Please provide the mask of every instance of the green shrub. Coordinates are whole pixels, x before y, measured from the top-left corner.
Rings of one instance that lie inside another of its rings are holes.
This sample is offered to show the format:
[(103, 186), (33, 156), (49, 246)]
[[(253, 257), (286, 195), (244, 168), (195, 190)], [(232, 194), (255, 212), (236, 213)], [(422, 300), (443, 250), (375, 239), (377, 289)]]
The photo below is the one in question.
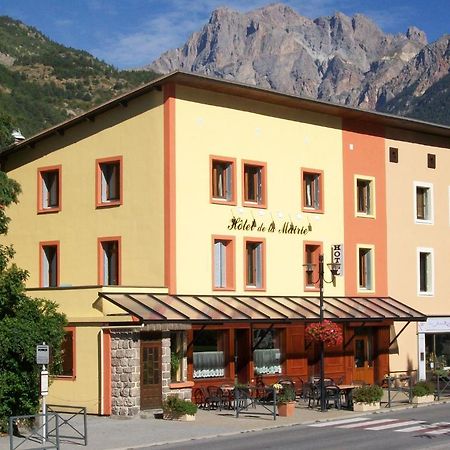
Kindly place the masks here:
[(195, 415), (197, 411), (197, 405), (188, 400), (184, 400), (175, 395), (167, 397), (167, 398), (163, 403), (163, 410), (164, 414), (170, 417), (177, 417), (181, 416), (185, 414), (190, 415)]
[(363, 386), (356, 388), (353, 392), (353, 401), (359, 403), (372, 403), (381, 401), (383, 394), (383, 390), (380, 386), (374, 385)]
[(293, 401), (295, 401), (296, 396), (293, 388), (289, 386), (287, 386), (282, 389), (277, 396), (277, 403), (285, 403)]
[(416, 383), (416, 384), (412, 389), (413, 396), (422, 397), (422, 396), (433, 395), (434, 393), (435, 388), (433, 384), (429, 382), (424, 381), (420, 381)]

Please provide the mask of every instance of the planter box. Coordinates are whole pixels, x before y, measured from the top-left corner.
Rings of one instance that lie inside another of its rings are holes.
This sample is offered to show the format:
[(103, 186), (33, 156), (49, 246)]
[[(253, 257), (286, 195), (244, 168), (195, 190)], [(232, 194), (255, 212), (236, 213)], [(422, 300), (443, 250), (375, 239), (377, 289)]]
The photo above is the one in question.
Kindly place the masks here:
[(380, 402), (366, 403), (362, 403), (354, 402), (353, 406), (353, 410), (355, 411), (362, 412), (379, 410), (381, 406), (380, 407)]
[(182, 415), (178, 415), (164, 414), (163, 418), (166, 420), (188, 421), (195, 421), (195, 415), (186, 414)]
[(415, 404), (429, 403), (434, 402), (434, 395), (432, 394), (430, 395), (423, 396), (417, 397), (419, 396), (414, 396), (412, 399), (412, 403)]
[(287, 417), (292, 416), (294, 416), (295, 412), (295, 407), (296, 403), (297, 402), (294, 401), (286, 403), (281, 403), (277, 405), (278, 409), (278, 415), (281, 416)]

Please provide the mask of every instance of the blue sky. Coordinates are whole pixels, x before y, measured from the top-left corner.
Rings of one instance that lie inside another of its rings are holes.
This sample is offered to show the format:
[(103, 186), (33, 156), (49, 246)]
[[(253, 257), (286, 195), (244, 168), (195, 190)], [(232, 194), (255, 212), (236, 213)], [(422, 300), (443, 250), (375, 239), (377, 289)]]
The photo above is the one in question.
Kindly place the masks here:
[[(243, 12), (272, 3), (274, 1), (209, 0), (48, 0), (0, 0), (0, 15), (9, 15), (37, 28), (50, 38), (64, 45), (85, 50), (119, 68), (128, 68), (139, 67), (148, 64), (166, 50), (182, 45), (193, 32), (201, 29), (202, 25), (207, 22), (212, 10), (220, 6), (226, 6)], [(450, 0), (292, 0), (283, 2), (300, 14), (312, 19), (339, 11), (349, 15), (362, 13), (374, 20), (383, 31), (392, 33), (405, 32), (408, 26), (414, 25), (426, 32), (430, 43), (446, 33), (450, 33)]]

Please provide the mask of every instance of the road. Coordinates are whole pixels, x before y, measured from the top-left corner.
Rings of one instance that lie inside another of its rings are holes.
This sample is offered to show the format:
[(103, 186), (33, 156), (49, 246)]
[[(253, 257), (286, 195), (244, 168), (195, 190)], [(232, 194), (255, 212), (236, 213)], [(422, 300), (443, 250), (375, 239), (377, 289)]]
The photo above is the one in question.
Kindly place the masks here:
[(450, 404), (432, 406), (405, 410), (397, 412), (388, 412), (343, 420), (337, 420), (306, 425), (297, 425), (293, 426), (210, 439), (199, 439), (173, 445), (157, 446), (161, 450), (187, 450), (191, 449), (226, 450), (249, 450), (282, 449), (321, 450), (325, 449), (340, 450), (356, 450), (360, 449), (369, 450), (406, 450), (421, 449), (446, 450), (450, 449)]

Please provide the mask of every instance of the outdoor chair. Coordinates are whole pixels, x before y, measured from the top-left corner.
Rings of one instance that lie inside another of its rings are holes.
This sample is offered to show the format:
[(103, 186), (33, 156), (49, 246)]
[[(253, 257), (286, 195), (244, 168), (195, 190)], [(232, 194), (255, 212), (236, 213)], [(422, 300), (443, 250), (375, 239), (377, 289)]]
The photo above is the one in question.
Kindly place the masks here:
[(193, 393), (193, 399), (195, 404), (200, 408), (205, 408), (206, 406), (206, 396), (207, 396), (205, 391), (204, 388), (196, 388)]
[(330, 384), (330, 385), (325, 386), (326, 402), (326, 408), (329, 408), (332, 402), (336, 409), (341, 409), (341, 392), (338, 386)]
[(305, 383), (306, 386), (307, 384), (306, 391), (306, 397), (308, 401), (308, 408), (311, 408), (318, 405), (320, 401), (320, 390), (318, 385), (314, 383)]
[(207, 389), (207, 396), (205, 400), (206, 404), (206, 407), (209, 409), (213, 408), (217, 408), (221, 411), (223, 404), (223, 393), (220, 387), (214, 386), (209, 386)]

